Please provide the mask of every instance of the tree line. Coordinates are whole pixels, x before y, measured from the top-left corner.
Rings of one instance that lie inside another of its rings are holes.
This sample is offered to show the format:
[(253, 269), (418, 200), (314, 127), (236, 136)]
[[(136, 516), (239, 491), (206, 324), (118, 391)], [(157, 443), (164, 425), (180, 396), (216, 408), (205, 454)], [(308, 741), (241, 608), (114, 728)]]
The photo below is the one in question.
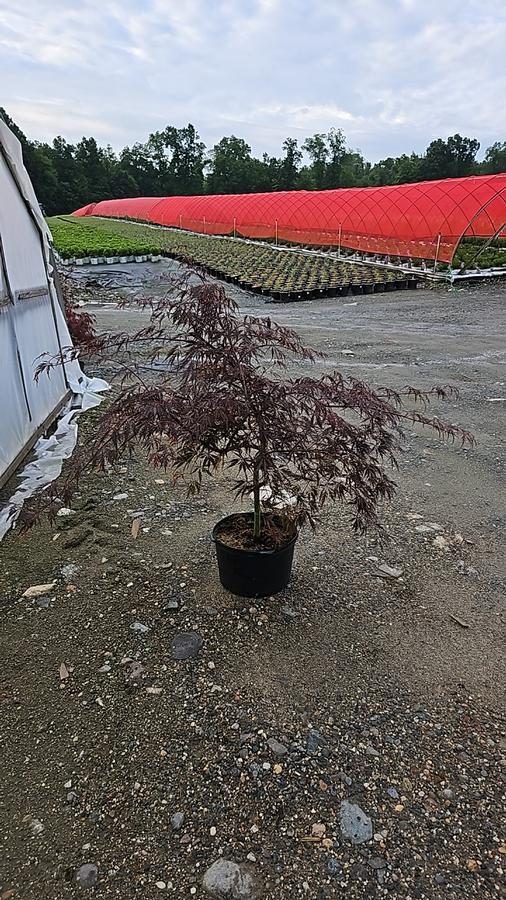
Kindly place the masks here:
[(50, 143), (29, 140), (1, 106), (0, 115), (21, 141), (25, 163), (39, 200), (48, 215), (67, 213), (87, 203), (102, 199), (149, 196), (263, 192), (304, 189), (315, 190), (343, 187), (388, 185), (480, 174), (506, 173), (506, 141), (493, 143), (486, 151), (483, 161), (478, 162), (476, 158), (480, 145), (476, 139), (456, 135), (432, 141), (423, 154), (412, 153), (383, 159), (373, 165), (357, 150), (349, 149), (342, 130), (333, 128), (327, 133), (317, 133), (301, 142), (289, 136), (283, 143), (281, 156), (254, 157), (246, 141), (236, 136), (224, 137), (208, 150), (192, 123), (180, 128), (170, 126), (150, 134), (146, 142), (127, 146), (118, 154), (109, 146), (101, 147), (93, 137), (84, 137), (74, 145), (59, 135)]

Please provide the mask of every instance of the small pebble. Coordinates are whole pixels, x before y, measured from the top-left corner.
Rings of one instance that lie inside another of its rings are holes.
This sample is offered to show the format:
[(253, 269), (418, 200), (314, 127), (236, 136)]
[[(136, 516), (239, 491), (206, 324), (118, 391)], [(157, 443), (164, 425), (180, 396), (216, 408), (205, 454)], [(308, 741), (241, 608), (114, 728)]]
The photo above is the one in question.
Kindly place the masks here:
[(184, 822), (185, 817), (183, 812), (178, 811), (172, 815), (170, 821), (172, 827), (174, 831), (180, 830)]

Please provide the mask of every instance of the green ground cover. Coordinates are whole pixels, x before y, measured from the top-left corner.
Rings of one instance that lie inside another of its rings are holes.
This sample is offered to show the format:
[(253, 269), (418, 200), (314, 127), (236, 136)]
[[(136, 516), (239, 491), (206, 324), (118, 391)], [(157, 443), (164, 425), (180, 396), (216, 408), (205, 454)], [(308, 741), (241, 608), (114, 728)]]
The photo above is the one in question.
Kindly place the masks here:
[(502, 238), (494, 240), (490, 245), (480, 253), (478, 252), (485, 242), (479, 238), (465, 238), (458, 247), (454, 258), (453, 267), (458, 269), (463, 265), (483, 269), (494, 267), (506, 267), (506, 239)]

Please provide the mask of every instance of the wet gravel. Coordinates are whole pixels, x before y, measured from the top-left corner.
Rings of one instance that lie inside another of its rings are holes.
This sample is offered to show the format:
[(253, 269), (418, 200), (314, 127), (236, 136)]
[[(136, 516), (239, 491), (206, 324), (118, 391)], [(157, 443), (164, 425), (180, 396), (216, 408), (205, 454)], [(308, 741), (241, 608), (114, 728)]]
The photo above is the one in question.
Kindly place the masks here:
[[(83, 527), (75, 518), (94, 522), (95, 538), (70, 549), (74, 574), (62, 577), (58, 557), (37, 562), (56, 583), (46, 608), (17, 596), (27, 577), (17, 572), (3, 606), (3, 635), (9, 635), (8, 654), (2, 674), (2, 752), (3, 765), (1, 887), (25, 898), (80, 896), (84, 888), (101, 897), (204, 896), (203, 873), (220, 857), (250, 866), (262, 885), (261, 898), (393, 896), (419, 898), (496, 897), (502, 889), (505, 844), (501, 833), (506, 775), (506, 737), (499, 713), (485, 699), (456, 686), (437, 696), (402, 677), (372, 647), (377, 621), (366, 627), (351, 607), (342, 612), (357, 635), (333, 656), (322, 638), (327, 598), (337, 584), (330, 571), (321, 569), (309, 604), (300, 602), (301, 581), (282, 596), (252, 603), (228, 596), (217, 584), (210, 545), (187, 525), (174, 522), (192, 548), (187, 561), (160, 562), (160, 544), (150, 545), (151, 531), (145, 533), (143, 550), (124, 551), (124, 539), (100, 513), (91, 514), (89, 500), (60, 534), (52, 549)], [(405, 585), (368, 575), (369, 607), (402, 603)], [(301, 642), (313, 643), (310, 673), (295, 671), (289, 680), (266, 665), (266, 654), (299, 655), (301, 670), (307, 662)], [(113, 519), (123, 526), (122, 501), (115, 502)], [(199, 514), (216, 517), (213, 502)], [(191, 651), (180, 660), (173, 647)]]

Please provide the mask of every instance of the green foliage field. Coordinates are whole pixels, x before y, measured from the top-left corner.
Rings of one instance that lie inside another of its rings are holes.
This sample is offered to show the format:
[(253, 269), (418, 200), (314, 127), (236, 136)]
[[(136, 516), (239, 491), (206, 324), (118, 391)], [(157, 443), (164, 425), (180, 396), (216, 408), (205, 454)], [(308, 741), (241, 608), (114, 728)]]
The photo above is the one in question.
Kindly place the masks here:
[(117, 223), (99, 219), (85, 218), (75, 218), (70, 217), (53, 217), (47, 219), (53, 238), (55, 248), (63, 259), (75, 258), (142, 255), (160, 252), (161, 244), (154, 231), (144, 226), (141, 231), (128, 223)]
[(506, 240), (502, 238), (495, 240), (485, 249), (480, 254), (479, 251), (485, 242), (479, 238), (467, 238), (462, 241), (455, 254), (453, 265), (454, 268), (459, 268), (463, 265), (483, 269), (494, 267), (506, 267)]

